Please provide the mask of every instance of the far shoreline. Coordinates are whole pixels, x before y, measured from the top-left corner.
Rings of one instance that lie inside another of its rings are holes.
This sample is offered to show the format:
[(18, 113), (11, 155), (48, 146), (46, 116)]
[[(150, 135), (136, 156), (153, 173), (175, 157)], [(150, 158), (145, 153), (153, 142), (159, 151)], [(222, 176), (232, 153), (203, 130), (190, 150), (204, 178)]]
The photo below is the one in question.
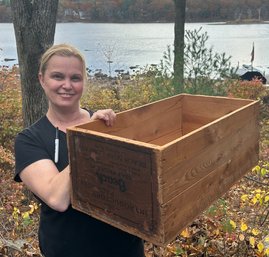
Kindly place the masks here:
[[(164, 21), (160, 20), (154, 21), (131, 21), (133, 22), (127, 21), (122, 22), (118, 21), (93, 21), (82, 19), (74, 19), (72, 20), (58, 20), (57, 19), (56, 24), (67, 23), (79, 23), (100, 24), (155, 24), (153, 23), (159, 24), (174, 23), (174, 21), (168, 21), (170, 20)], [(187, 20), (186, 19), (185, 24), (189, 23), (190, 24), (200, 23), (204, 23), (212, 25), (234, 25), (255, 24), (269, 24), (269, 20), (249, 19), (237, 19), (239, 20), (235, 20), (225, 21), (226, 20), (218, 21), (213, 21), (205, 20), (197, 21)], [(10, 21), (1, 21), (0, 24), (11, 24), (14, 22)]]
[(224, 23), (226, 24), (229, 25), (244, 25), (259, 24), (269, 24), (269, 21), (265, 21), (256, 19), (245, 19), (243, 20), (228, 21)]

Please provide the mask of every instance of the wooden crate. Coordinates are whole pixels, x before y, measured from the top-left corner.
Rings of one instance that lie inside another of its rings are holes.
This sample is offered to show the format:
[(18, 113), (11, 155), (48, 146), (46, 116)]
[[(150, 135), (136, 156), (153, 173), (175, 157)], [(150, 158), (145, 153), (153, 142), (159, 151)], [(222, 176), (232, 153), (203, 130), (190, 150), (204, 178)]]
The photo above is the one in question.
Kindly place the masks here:
[(69, 148), (72, 186), (72, 203), (73, 207), (94, 217), (155, 244), (164, 246), (172, 240), (203, 211), (226, 192), (247, 172), (258, 162), (259, 143), (258, 114), (259, 105), (258, 101), (182, 94), (137, 108), (118, 113), (115, 125), (107, 128), (102, 121), (96, 121), (70, 128), (67, 130)]

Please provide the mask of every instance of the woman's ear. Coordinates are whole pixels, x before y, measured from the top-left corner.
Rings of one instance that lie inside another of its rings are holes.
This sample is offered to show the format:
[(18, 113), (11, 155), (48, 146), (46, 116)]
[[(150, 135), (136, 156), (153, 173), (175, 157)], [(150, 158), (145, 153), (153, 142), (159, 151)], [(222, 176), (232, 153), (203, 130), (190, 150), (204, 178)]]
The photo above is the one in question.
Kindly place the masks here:
[(44, 85), (44, 81), (43, 76), (41, 72), (39, 72), (38, 75), (39, 81), (43, 89)]

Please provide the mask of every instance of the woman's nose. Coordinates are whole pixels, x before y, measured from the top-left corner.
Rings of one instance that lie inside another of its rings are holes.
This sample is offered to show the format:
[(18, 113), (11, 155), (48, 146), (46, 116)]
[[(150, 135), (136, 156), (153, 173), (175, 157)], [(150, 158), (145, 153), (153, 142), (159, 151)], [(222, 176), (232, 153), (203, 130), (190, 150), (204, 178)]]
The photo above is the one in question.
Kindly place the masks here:
[(72, 88), (72, 84), (70, 79), (65, 79), (63, 84), (62, 87), (66, 89), (71, 89)]

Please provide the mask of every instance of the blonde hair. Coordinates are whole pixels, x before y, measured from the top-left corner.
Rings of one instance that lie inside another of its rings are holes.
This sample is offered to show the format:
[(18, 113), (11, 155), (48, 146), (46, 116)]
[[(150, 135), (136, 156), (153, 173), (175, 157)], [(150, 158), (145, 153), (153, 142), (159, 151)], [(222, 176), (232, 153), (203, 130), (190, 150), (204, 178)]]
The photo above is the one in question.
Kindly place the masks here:
[(47, 68), (48, 63), (52, 56), (57, 55), (55, 56), (70, 57), (75, 57), (79, 59), (81, 61), (83, 69), (83, 79), (85, 84), (87, 80), (86, 63), (84, 57), (80, 51), (78, 49), (71, 45), (67, 44), (57, 44), (59, 45), (54, 45), (47, 49), (43, 55), (41, 56), (39, 71), (43, 76)]

